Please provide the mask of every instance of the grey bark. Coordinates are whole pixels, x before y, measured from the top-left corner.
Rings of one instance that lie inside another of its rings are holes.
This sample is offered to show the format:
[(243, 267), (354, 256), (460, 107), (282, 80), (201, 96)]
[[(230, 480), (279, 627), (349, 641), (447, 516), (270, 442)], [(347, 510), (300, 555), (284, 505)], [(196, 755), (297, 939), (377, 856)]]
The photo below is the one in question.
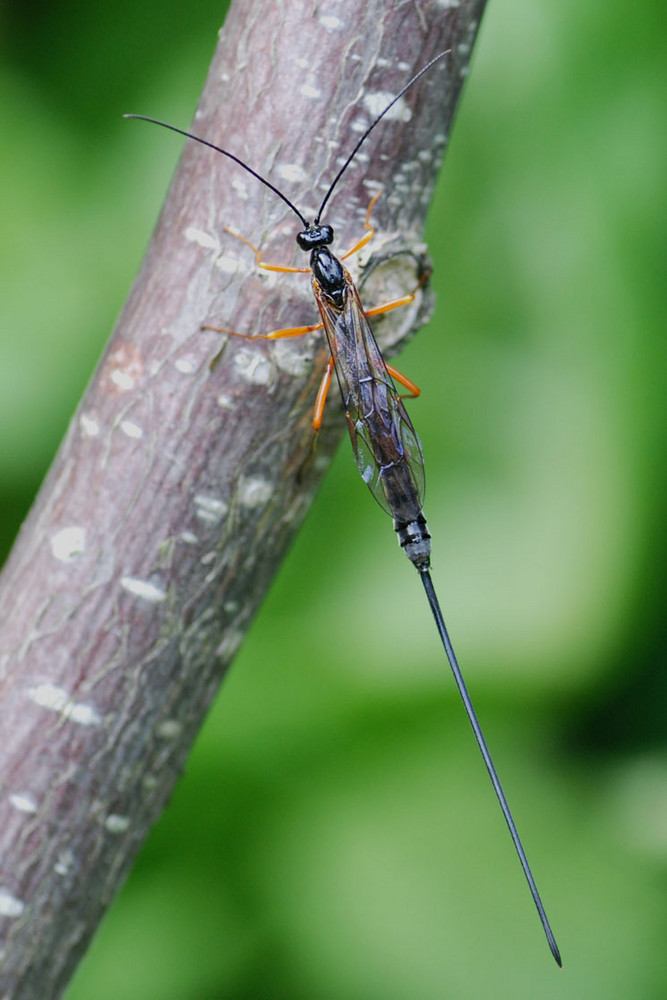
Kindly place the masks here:
[[(292, 254), (298, 222), (273, 195), (227, 159), (187, 142), (167, 200), (130, 297), (0, 580), (0, 948), (0, 997), (43, 1000), (59, 996), (148, 831), (168, 799), (205, 712), (306, 511), (344, 426), (335, 393), (313, 458), (310, 411), (327, 355), (320, 336), (258, 344), (201, 330), (207, 322), (250, 333), (313, 322), (316, 313), (306, 276), (258, 274), (251, 251), (223, 231), (230, 224), (261, 246), (267, 258), (304, 264)], [(364, 301), (374, 302), (385, 279), (398, 295), (414, 284), (420, 232), (484, 5), (483, 0), (349, 3), (344, 11), (298, 0), (277, 4), (239, 0), (229, 12), (192, 127), (197, 134), (229, 147), (281, 187), (309, 217), (359, 132), (416, 70), (444, 48), (452, 52), (403, 99), (403, 112), (378, 126), (333, 197), (325, 219), (336, 226), (338, 250), (356, 242), (374, 184), (385, 190), (374, 216), (378, 228)], [(389, 347), (398, 345), (428, 306), (427, 296), (406, 317), (385, 319), (383, 336)], [(172, 144), (179, 138), (132, 121), (145, 143)]]

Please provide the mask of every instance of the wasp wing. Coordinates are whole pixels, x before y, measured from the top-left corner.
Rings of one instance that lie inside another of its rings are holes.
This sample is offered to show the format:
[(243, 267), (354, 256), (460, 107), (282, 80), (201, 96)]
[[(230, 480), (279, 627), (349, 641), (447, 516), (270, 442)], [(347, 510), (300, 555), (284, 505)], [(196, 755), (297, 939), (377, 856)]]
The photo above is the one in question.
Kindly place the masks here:
[(388, 371), (353, 282), (345, 270), (346, 291), (341, 309), (327, 297), (315, 279), (314, 289), (343, 401), (356, 462), (362, 477), (378, 502), (398, 523), (410, 523), (422, 510), (425, 481), (423, 457), (420, 442)]

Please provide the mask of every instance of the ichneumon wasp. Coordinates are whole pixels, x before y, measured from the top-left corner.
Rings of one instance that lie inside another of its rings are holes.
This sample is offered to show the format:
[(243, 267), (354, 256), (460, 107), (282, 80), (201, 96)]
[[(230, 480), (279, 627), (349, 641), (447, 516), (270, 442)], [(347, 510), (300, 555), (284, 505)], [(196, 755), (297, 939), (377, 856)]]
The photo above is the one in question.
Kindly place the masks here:
[(416, 73), (363, 132), (331, 183), (312, 224), (277, 187), (228, 150), (167, 123), (140, 115), (125, 115), (165, 127), (227, 156), (277, 195), (299, 219), (304, 228), (295, 236), (298, 247), (309, 255), (309, 267), (301, 268), (266, 263), (250, 241), (238, 237), (254, 251), (258, 265), (268, 271), (310, 273), (321, 322), (312, 325), (276, 330), (260, 335), (250, 335), (220, 328), (208, 328), (254, 340), (293, 337), (324, 329), (331, 355), (317, 397), (313, 421), (315, 433), (321, 425), (326, 398), (334, 371), (339, 385), (355, 457), (361, 475), (380, 505), (392, 516), (399, 543), (419, 573), (459, 693), (506, 822), (554, 959), (561, 966), (561, 957), (510, 810), (453, 649), (430, 575), (431, 540), (422, 508), (425, 476), (421, 445), (394, 382), (398, 381), (412, 396), (420, 393), (415, 385), (385, 362), (367, 318), (412, 301), (417, 290), (375, 309), (364, 310), (354, 283), (341, 261), (366, 245), (374, 234), (369, 217), (378, 195), (370, 203), (365, 223), (366, 235), (340, 259), (330, 249), (335, 237), (333, 227), (321, 222), (323, 212), (336, 186), (366, 139), (390, 110), (425, 73), (448, 54), (442, 51)]

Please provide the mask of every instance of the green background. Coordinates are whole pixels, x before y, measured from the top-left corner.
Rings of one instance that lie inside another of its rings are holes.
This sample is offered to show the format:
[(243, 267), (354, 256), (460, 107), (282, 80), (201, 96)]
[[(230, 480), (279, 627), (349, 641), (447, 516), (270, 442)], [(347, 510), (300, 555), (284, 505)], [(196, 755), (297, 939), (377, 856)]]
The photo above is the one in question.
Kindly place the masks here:
[[(551, 959), (451, 680), (414, 572), (398, 551), (390, 524), (364, 491), (346, 443), (208, 719), (183, 779), (67, 992), (67, 1000), (256, 1000), (462, 1000), (485, 997), (651, 1000), (667, 996), (666, 932), (667, 786), (664, 596), (664, 288), (665, 60), (661, 5), (492, 0), (486, 17), (428, 227), (438, 302), (435, 317), (398, 362), (424, 391), (410, 408), (425, 448), (436, 587), (566, 963), (561, 973)], [(181, 146), (146, 139), (120, 118), (123, 111), (147, 111), (184, 124), (191, 118), (222, 17), (218, 3), (8, 3), (2, 11), (0, 210), (2, 214), (0, 322), (0, 530), (7, 549), (58, 444), (133, 279)]]

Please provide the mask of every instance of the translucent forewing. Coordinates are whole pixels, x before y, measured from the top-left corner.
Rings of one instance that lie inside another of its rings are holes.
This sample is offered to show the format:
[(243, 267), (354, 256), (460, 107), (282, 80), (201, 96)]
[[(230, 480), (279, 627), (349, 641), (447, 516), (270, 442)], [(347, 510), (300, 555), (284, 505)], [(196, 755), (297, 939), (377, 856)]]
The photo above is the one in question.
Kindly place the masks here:
[(425, 479), (421, 444), (387, 369), (351, 278), (345, 270), (345, 295), (342, 309), (338, 308), (324, 292), (315, 279), (313, 285), (342, 397), (355, 457), (361, 476), (382, 508), (400, 523), (408, 523), (416, 519), (423, 506)]

